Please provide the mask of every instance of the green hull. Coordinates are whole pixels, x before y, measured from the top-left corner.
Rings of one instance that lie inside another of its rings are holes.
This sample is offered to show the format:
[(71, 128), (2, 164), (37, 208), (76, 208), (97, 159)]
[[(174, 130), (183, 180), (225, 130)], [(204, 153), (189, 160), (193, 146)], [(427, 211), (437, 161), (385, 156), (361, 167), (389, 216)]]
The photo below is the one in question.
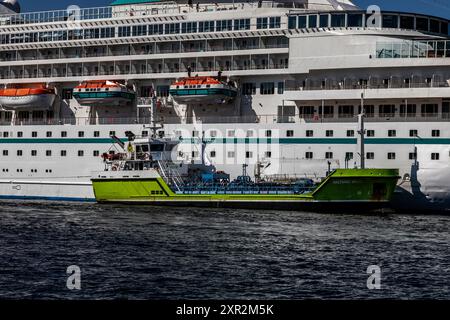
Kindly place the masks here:
[(385, 207), (391, 199), (399, 177), (397, 169), (338, 169), (331, 174), (312, 191), (305, 194), (238, 194), (234, 193), (224, 194), (180, 194), (173, 192), (161, 177), (153, 178), (138, 177), (134, 178), (92, 178), (96, 200), (101, 203), (147, 204), (173, 206), (225, 207), (300, 210), (315, 210), (358, 208), (370, 208)]

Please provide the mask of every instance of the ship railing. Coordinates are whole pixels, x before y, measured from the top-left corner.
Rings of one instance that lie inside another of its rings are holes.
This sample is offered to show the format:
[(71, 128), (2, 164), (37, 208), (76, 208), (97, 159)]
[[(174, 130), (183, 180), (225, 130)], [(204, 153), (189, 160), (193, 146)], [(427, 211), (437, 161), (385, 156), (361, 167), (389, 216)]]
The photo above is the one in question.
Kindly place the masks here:
[(287, 6), (274, 1), (250, 1), (245, 3), (232, 3), (200, 4), (191, 6), (187, 4), (178, 4), (174, 2), (159, 3), (135, 5), (136, 6), (83, 8), (76, 12), (69, 12), (69, 10), (58, 10), (38, 12), (29, 12), (17, 14), (6, 14), (0, 15), (0, 25), (7, 25), (30, 24), (42, 23), (61, 22), (67, 21), (76, 14), (78, 20), (101, 20), (115, 18), (137, 18), (145, 16), (151, 16), (163, 14), (180, 14), (196, 12), (207, 12), (237, 10), (246, 10), (259, 7), (268, 8), (274, 8), (282, 6)]
[[(291, 116), (269, 115), (241, 116), (219, 116), (187, 117), (157, 117), (157, 122), (163, 124), (228, 124), (251, 123), (262, 124), (297, 123), (353, 123), (357, 121), (357, 113), (340, 115), (336, 114), (332, 116), (328, 115), (323, 116), (319, 115), (296, 115)], [(28, 119), (4, 120), (0, 120), (0, 126), (22, 126), (59, 125), (74, 125), (78, 126), (101, 125), (149, 125), (151, 120), (147, 117), (137, 118), (121, 118), (71, 118), (32, 120)], [(397, 113), (393, 116), (389, 117), (380, 117), (379, 115), (367, 114), (365, 121), (368, 122), (450, 122), (450, 113), (428, 114), (423, 114), (417, 113), (416, 115), (408, 114), (403, 115)]]
[(320, 80), (313, 79), (315, 80), (308, 79), (304, 81), (299, 81), (287, 80), (285, 83), (285, 91), (303, 91), (326, 90), (357, 90), (376, 89), (374, 90), (383, 89), (398, 89), (421, 88), (446, 88), (450, 87), (450, 79), (445, 81), (439, 80), (433, 80), (434, 77), (428, 78), (418, 79), (415, 81), (398, 81), (398, 79), (372, 79), (366, 83), (367, 82), (361, 83), (361, 81), (356, 79), (335, 80), (327, 79)]

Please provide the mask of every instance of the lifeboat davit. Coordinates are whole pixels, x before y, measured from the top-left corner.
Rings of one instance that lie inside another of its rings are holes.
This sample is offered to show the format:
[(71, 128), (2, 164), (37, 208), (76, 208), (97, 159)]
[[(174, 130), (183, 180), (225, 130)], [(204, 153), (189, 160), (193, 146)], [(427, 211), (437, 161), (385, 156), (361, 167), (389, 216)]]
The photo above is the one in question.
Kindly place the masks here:
[(55, 88), (46, 88), (45, 84), (14, 84), (6, 86), (6, 88), (0, 89), (0, 107), (4, 109), (49, 109), (52, 107), (56, 97)]
[(136, 95), (135, 91), (124, 85), (116, 82), (106, 80), (104, 81), (85, 81), (73, 89), (73, 97), (78, 101), (80, 105), (102, 105), (106, 104), (109, 105), (113, 104), (116, 105), (125, 104), (135, 99)]
[(189, 77), (180, 79), (171, 85), (169, 93), (177, 103), (184, 104), (194, 103), (223, 102), (228, 102), (234, 99), (237, 94), (237, 89), (232, 82), (225, 82), (213, 77), (206, 76), (202, 77), (196, 76), (198, 77)]

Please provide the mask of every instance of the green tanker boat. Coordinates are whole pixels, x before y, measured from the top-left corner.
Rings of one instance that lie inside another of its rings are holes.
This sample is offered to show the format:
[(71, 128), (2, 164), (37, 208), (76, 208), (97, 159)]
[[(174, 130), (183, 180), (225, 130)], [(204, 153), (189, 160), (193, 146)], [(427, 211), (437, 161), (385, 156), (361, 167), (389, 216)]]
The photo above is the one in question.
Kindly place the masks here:
[(287, 182), (269, 182), (259, 179), (255, 183), (247, 174), (243, 164), (243, 174), (232, 181), (226, 172), (215, 171), (214, 167), (202, 164), (176, 163), (171, 160), (173, 154), (177, 154), (176, 148), (180, 141), (166, 138), (156, 138), (136, 139), (132, 137), (126, 146), (121, 147), (127, 152), (114, 154), (108, 153), (103, 154), (104, 171), (94, 172), (91, 179), (97, 203), (111, 203), (168, 206), (269, 209), (323, 211), (355, 210), (361, 212), (388, 207), (399, 177), (398, 169), (336, 169), (328, 171), (319, 182), (305, 178)]

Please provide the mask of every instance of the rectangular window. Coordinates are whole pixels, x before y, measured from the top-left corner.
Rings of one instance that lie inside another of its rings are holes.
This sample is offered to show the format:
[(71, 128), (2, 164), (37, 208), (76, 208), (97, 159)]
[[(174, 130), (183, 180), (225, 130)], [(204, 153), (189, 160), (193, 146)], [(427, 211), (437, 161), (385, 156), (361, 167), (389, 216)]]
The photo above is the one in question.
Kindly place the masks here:
[(245, 95), (255, 95), (256, 93), (256, 84), (254, 83), (243, 83), (242, 86), (242, 94)]
[(297, 17), (295, 16), (289, 16), (288, 19), (288, 29), (295, 29), (297, 26)]
[(164, 34), (164, 25), (162, 24), (156, 24), (154, 25), (148, 25), (148, 35), (153, 35)]
[(165, 34), (179, 34), (180, 32), (180, 23), (168, 23), (170, 24), (165, 24), (164, 28), (165, 32)]
[(79, 131), (78, 133), (78, 137), (81, 137), (79, 138), (84, 137), (84, 131)]
[(287, 130), (286, 132), (286, 136), (289, 137), (293, 137), (294, 135), (294, 131), (292, 130)]
[(438, 153), (432, 153), (431, 156), (431, 160), (439, 160), (440, 156), (440, 154)]
[(347, 137), (354, 137), (355, 133), (355, 131), (353, 130), (347, 130)]
[(210, 137), (212, 138), (217, 137), (217, 131), (215, 130), (211, 130), (209, 134)]
[(416, 137), (418, 134), (418, 130), (413, 129), (409, 131), (409, 136), (412, 137)]
[(230, 151), (227, 153), (227, 157), (230, 158), (234, 158), (235, 156), (235, 152), (234, 151)]
[(265, 135), (267, 137), (272, 137), (272, 131), (270, 130), (266, 130)]
[(234, 21), (234, 30), (250, 30), (250, 19), (237, 19), (235, 20)]
[(46, 150), (46, 156), (51, 156), (52, 155), (52, 151), (50, 150)]
[(353, 14), (349, 13), (347, 17), (348, 23), (347, 21), (347, 26), (350, 27), (362, 27), (363, 25), (363, 15), (361, 14)]
[(3, 150), (3, 156), (8, 156), (8, 150)]
[(329, 15), (327, 14), (321, 14), (319, 20), (319, 27), (323, 28), (327, 28), (329, 25)]
[(379, 108), (379, 116), (382, 117), (394, 117), (395, 115), (395, 105), (380, 105)]
[(266, 159), (267, 158), (271, 158), (272, 154), (272, 152), (268, 151), (266, 151), (264, 155)]
[(416, 115), (416, 109), (417, 109), (415, 104), (409, 104), (406, 106), (405, 104), (401, 104), (400, 107), (400, 116), (403, 117), (415, 117)]
[[(184, 22), (186, 23), (182, 23), (181, 32), (184, 33), (196, 33), (197, 31), (197, 22)], [(214, 24), (213, 21), (212, 23)]]
[(308, 159), (313, 159), (313, 152), (306, 152), (305, 154), (305, 158)]
[(269, 20), (269, 28), (273, 29), (276, 28), (280, 28), (281, 26), (281, 17), (270, 17)]
[(317, 15), (311, 15), (309, 16), (308, 17), (308, 27), (311, 28), (316, 28), (317, 26)]
[(19, 131), (18, 133), (17, 131), (17, 136), (18, 138), (22, 138), (23, 136), (23, 132)]
[(61, 150), (61, 154), (60, 152), (61, 156), (62, 157), (68, 156), (67, 155), (67, 151), (65, 150)]
[(298, 19), (298, 28), (302, 29), (307, 28), (307, 16), (299, 16)]
[(46, 133), (46, 137), (52, 137), (52, 132), (51, 131), (47, 131)]
[(31, 152), (31, 156), (37, 156), (37, 150), (32, 150)]
[(81, 157), (85, 156), (84, 155), (84, 151), (83, 150), (79, 150), (78, 152), (78, 156)]
[(345, 27), (345, 14), (331, 14), (331, 27)]
[(230, 130), (227, 132), (227, 136), (230, 137), (235, 137), (235, 131), (234, 130)]
[(313, 137), (314, 135), (313, 130), (306, 130), (306, 137)]
[(246, 154), (246, 158), (249, 159), (247, 158), (252, 158), (253, 157), (253, 153), (251, 151), (247, 151)]
[(333, 159), (333, 152), (326, 152), (325, 154), (325, 158), (328, 159)]
[(326, 137), (333, 137), (334, 133), (333, 130), (326, 130)]
[(101, 154), (100, 153), (98, 150), (94, 150), (93, 152), (93, 156), (96, 157), (97, 157)]
[(438, 112), (438, 104), (422, 104), (421, 107), (421, 111), (422, 117), (433, 117), (437, 116)]
[(366, 133), (367, 133), (367, 137), (374, 137), (375, 135), (375, 131), (373, 130), (367, 130)]
[(65, 138), (66, 136), (67, 138), (67, 132), (66, 131), (62, 131), (61, 133), (61, 137)]
[(263, 95), (270, 95), (274, 94), (275, 90), (275, 86), (273, 82), (265, 82), (260, 84), (260, 94)]
[(417, 154), (413, 152), (410, 152), (409, 155), (409, 160), (416, 160), (417, 158)]
[(283, 94), (284, 92), (284, 82), (278, 82), (277, 93), (278, 94)]
[(217, 21), (216, 22), (216, 31), (232, 31), (232, 20), (219, 20)]
[(268, 18), (266, 17), (262, 18), (257, 18), (257, 29), (267, 29), (268, 25)]
[(432, 130), (432, 137), (440, 137), (440, 130)]
[(396, 137), (396, 130), (388, 130), (388, 137)]
[(338, 116), (341, 118), (352, 118), (354, 115), (354, 106), (352, 105), (340, 105), (338, 108)]
[(254, 135), (254, 131), (252, 130), (247, 130), (246, 135), (247, 138), (255, 136)]
[(210, 157), (213, 158), (217, 157), (216, 156), (216, 151), (211, 151), (210, 153)]
[(32, 132), (32, 137), (34, 138), (38, 136), (37, 132), (35, 131)]
[(17, 150), (17, 156), (23, 156), (23, 151), (21, 150)]
[(198, 32), (214, 32), (214, 21), (200, 21), (198, 27)]
[(372, 152), (367, 152), (366, 155), (366, 159), (373, 160), (374, 158), (374, 153)]
[(396, 156), (397, 155), (393, 152), (389, 152), (387, 155), (387, 158), (390, 160), (395, 160)]
[(94, 131), (94, 137), (100, 137), (100, 132), (98, 131)]
[(352, 160), (354, 156), (353, 152), (346, 152), (345, 156), (345, 160), (347, 161)]
[(121, 26), (119, 27), (118, 28), (118, 37), (130, 37), (131, 35), (131, 27), (129, 26)]

